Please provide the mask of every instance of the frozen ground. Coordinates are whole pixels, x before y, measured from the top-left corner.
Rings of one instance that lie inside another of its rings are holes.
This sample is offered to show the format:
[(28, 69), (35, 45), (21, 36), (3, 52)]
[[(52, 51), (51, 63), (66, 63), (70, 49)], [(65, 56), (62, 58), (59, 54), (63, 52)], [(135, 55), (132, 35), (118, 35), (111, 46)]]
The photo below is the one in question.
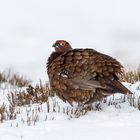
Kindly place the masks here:
[[(140, 127), (140, 111), (135, 108), (130, 106), (128, 102), (122, 103), (120, 98), (122, 95), (118, 93), (115, 97), (115, 102), (119, 102), (117, 106), (113, 105), (108, 106), (105, 102), (101, 106), (102, 110), (98, 111), (93, 111), (89, 112), (85, 115), (78, 118), (72, 118), (68, 115), (64, 114), (61, 110), (60, 113), (55, 113), (53, 112), (47, 113), (47, 109), (46, 104), (41, 104), (43, 105), (36, 104), (29, 106), (20, 107), (20, 112), (17, 116), (16, 120), (5, 121), (0, 124), (0, 140), (21, 140), (19, 139), (27, 140), (44, 140), (48, 139), (55, 140), (71, 140), (71, 139), (75, 140), (79, 139), (80, 140), (89, 140), (94, 139), (103, 140), (101, 139), (108, 140), (121, 140), (128, 139), (126, 140), (139, 139), (140, 137), (139, 129)], [(140, 95), (140, 91), (136, 87), (140, 85), (139, 81), (133, 85), (125, 83), (124, 84), (132, 90), (136, 95), (136, 99)], [(6, 96), (8, 91), (1, 88), (0, 93), (0, 103), (5, 102), (7, 105), (8, 103)], [(62, 102), (56, 98), (60, 105), (64, 107), (70, 106)], [(34, 114), (32, 110), (36, 110), (39, 106), (41, 111)], [(36, 116), (38, 122), (34, 122), (34, 117), (32, 116)], [(31, 116), (31, 121), (27, 121), (28, 117), (27, 116)], [(9, 87), (9, 90), (13, 90), (13, 89)], [(16, 110), (19, 110), (18, 106)], [(27, 114), (28, 111), (28, 115)]]

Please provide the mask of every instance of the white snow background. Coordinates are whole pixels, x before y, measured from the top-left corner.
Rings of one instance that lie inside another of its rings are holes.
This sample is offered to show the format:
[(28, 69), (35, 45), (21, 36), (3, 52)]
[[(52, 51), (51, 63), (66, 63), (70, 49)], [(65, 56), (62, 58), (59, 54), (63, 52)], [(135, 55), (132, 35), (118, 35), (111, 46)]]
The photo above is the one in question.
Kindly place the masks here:
[[(106, 53), (116, 58), (128, 69), (133, 69), (137, 67), (139, 63), (140, 41), (140, 7), (139, 9), (140, 1), (138, 0), (63, 0), (1, 0), (0, 5), (0, 71), (10, 68), (22, 74), (24, 74), (35, 82), (41, 78), (42, 80), (47, 81), (46, 66), (46, 62), (49, 55), (53, 51), (52, 44), (59, 39), (64, 39), (70, 42), (74, 48), (93, 48), (104, 53)], [(69, 140), (73, 139), (87, 140), (92, 139), (103, 140), (121, 140), (128, 139), (126, 140), (139, 139), (140, 137), (140, 111), (132, 107), (127, 103), (123, 103), (120, 110), (112, 106), (104, 106), (102, 111), (89, 112), (86, 116), (69, 120), (68, 115), (53, 113), (48, 115), (48, 121), (44, 121), (46, 113), (45, 110), (40, 116), (40, 121), (33, 125), (29, 126), (21, 123), (21, 118), (26, 116), (24, 112), (16, 120), (3, 122), (5, 123), (0, 124), (0, 140), (17, 140), (21, 139), (26, 140), (44, 140), (48, 139), (57, 140)], [(6, 97), (7, 91), (0, 89), (0, 102), (6, 102)], [(139, 94), (139, 91), (135, 89), (137, 83), (131, 86), (131, 90)], [(26, 110), (24, 106), (22, 110)], [(60, 101), (60, 104), (65, 104)], [(46, 110), (44, 105), (43, 109)], [(36, 105), (32, 105), (34, 108)], [(53, 121), (52, 118), (56, 118)]]

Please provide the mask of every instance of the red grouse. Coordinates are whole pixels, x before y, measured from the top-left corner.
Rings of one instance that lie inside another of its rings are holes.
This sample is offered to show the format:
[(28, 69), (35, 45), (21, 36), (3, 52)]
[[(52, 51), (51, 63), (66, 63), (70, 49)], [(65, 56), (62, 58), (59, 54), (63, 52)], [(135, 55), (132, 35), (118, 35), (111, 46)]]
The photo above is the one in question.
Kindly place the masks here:
[(49, 78), (50, 85), (52, 92), (56, 93), (56, 95), (60, 97), (63, 101), (68, 102), (71, 104), (75, 102), (82, 104), (88, 104), (101, 100), (105, 97), (106, 97), (115, 93), (130, 94), (132, 94), (132, 92), (122, 85), (119, 80), (119, 76), (122, 72), (122, 70), (123, 66), (115, 59), (107, 55), (101, 53), (93, 49), (72, 49), (71, 45), (66, 41), (62, 40), (59, 40), (54, 43), (53, 47), (55, 48), (55, 51), (53, 52), (52, 53), (48, 59), (47, 67), (47, 71)]

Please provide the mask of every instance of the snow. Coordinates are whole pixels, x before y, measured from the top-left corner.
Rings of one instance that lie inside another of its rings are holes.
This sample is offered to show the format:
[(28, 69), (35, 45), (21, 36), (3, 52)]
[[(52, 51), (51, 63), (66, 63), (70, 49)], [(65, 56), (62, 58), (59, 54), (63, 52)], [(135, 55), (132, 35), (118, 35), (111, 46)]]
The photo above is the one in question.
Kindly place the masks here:
[(101, 139), (110, 140), (115, 139), (113, 140), (122, 139), (127, 139), (129, 140), (133, 138), (135, 139), (139, 139), (140, 136), (139, 131), (139, 127), (135, 125), (118, 125), (114, 124), (106, 125), (98, 125), (96, 124), (92, 121), (82, 121), (82, 120), (77, 122), (76, 120), (72, 121), (59, 121), (61, 120), (52, 122), (46, 123), (39, 123), (38, 125), (34, 126), (18, 128), (14, 127), (15, 128), (7, 128), (7, 126), (4, 126), (5, 129), (1, 130), (0, 135), (5, 137), (2, 137), (2, 140), (13, 140), (11, 139), (17, 140), (21, 139), (28, 140), (32, 139), (36, 140), (43, 139), (41, 140), (50, 139), (55, 139), (62, 140), (69, 139), (67, 140), (74, 139), (74, 140), (78, 139), (82, 140), (87, 139), (87, 140), (92, 139)]
[[(138, 109), (131, 106), (128, 101), (122, 103), (122, 94), (119, 93), (114, 96), (115, 100), (113, 101), (119, 103), (116, 105), (109, 105), (106, 103), (101, 103), (101, 110), (98, 111), (96, 110), (89, 111), (86, 115), (81, 116), (78, 118), (74, 117), (70, 117), (70, 115), (65, 114), (62, 110), (59, 112), (54, 112), (51, 110), (48, 114), (46, 103), (40, 104), (32, 104), (29, 106), (16, 107), (18, 111), (20, 108), (20, 112), (15, 120), (7, 120), (0, 124), (0, 134), (1, 140), (21, 140), (19, 139), (28, 140), (44, 140), (49, 139), (56, 140), (54, 139), (61, 140), (69, 140), (73, 139), (74, 140), (78, 139), (83, 140), (95, 139), (102, 140), (102, 139), (107, 140), (122, 140), (126, 139), (128, 140), (135, 139), (139, 139), (140, 137), (139, 129), (140, 125), (140, 112)], [(6, 96), (8, 91), (12, 91), (17, 89), (10, 86), (6, 89), (4, 89), (4, 83), (0, 91), (0, 103), (5, 102), (7, 105), (8, 103)], [(136, 88), (140, 85), (140, 82), (136, 82), (135, 84), (123, 83), (123, 84), (131, 89), (135, 94), (140, 95), (140, 91)], [(72, 107), (68, 104), (63, 102), (55, 96), (54, 99), (58, 102), (61, 107)], [(50, 102), (51, 107), (52, 105), (52, 98), (49, 98)], [(27, 121), (30, 116), (31, 121)], [(40, 111), (37, 111), (37, 108), (40, 108)], [(108, 97), (113, 99), (113, 96)], [(35, 122), (34, 120), (38, 120)]]

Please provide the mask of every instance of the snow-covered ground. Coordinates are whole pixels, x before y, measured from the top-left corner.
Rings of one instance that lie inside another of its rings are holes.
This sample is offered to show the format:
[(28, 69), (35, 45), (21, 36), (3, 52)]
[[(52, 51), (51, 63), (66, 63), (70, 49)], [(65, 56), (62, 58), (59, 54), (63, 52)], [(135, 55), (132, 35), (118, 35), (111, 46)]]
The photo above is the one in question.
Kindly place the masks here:
[[(85, 115), (78, 118), (72, 118), (61, 110), (58, 114), (58, 112), (52, 112), (52, 109), (48, 114), (47, 107), (46, 103), (42, 104), (43, 105), (35, 104), (30, 106), (18, 107), (16, 109), (21, 113), (17, 113), (17, 117), (15, 120), (11, 120), (5, 121), (0, 124), (0, 140), (21, 140), (19, 139), (27, 140), (44, 140), (48, 139), (55, 140), (72, 140), (70, 139), (77, 140), (77, 139), (84, 140), (94, 139), (103, 140), (101, 139), (108, 140), (121, 140), (128, 139), (126, 140), (139, 139), (140, 137), (139, 129), (140, 127), (140, 111), (132, 106), (126, 101), (122, 103), (121, 94), (116, 94), (114, 102), (118, 102), (117, 106), (113, 105), (107, 105), (107, 103), (101, 103), (101, 110), (97, 111), (92, 110)], [(4, 101), (8, 105), (7, 96), (7, 92), (11, 90), (11, 91), (15, 90), (9, 86), (6, 90), (2, 84), (0, 91), (0, 101), (1, 105)], [(123, 83), (132, 90), (135, 94), (137, 99), (140, 94), (140, 90), (136, 87), (140, 86), (140, 81), (132, 85), (127, 83)], [(65, 108), (70, 106), (57, 98), (54, 99), (58, 101), (60, 106)], [(53, 99), (50, 99), (50, 103), (51, 101)], [(50, 104), (52, 107), (51, 103)]]

